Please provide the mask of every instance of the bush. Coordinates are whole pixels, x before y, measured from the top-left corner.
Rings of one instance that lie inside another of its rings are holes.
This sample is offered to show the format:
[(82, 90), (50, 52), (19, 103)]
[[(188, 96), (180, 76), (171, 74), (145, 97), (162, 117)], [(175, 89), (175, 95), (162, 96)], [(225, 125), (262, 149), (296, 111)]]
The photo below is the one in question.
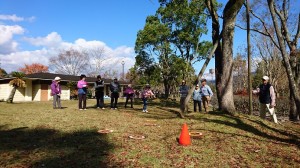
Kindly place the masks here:
[[(275, 107), (277, 116), (281, 116), (288, 117), (289, 113), (289, 99), (287, 98), (277, 98), (276, 103), (276, 107)], [(248, 96), (235, 96), (234, 99), (236, 109), (238, 112), (247, 114), (249, 110), (249, 105), (248, 100), (249, 100)], [(254, 113), (258, 113), (259, 111), (259, 101), (257, 96), (254, 96), (253, 99), (253, 111)]]
[[(276, 108), (275, 106), (276, 114), (279, 116), (288, 117), (289, 115), (289, 99), (286, 97), (279, 97), (281, 98), (277, 98), (276, 103)], [(248, 100), (249, 100), (248, 96), (236, 95), (234, 97), (234, 101), (236, 109), (239, 113), (248, 114), (249, 105)], [(259, 114), (259, 101), (257, 96), (253, 96), (253, 102), (252, 100), (253, 108), (253, 113), (255, 114)], [(217, 96), (213, 96), (211, 101), (211, 105), (216, 109), (218, 108)]]

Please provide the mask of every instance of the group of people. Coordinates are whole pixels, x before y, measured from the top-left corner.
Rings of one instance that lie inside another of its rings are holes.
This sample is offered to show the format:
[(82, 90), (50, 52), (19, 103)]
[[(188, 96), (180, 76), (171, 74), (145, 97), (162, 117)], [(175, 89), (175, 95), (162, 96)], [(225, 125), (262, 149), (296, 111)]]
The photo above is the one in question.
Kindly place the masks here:
[[(86, 81), (86, 77), (83, 73), (80, 77), (80, 79), (77, 83), (78, 102), (78, 106), (79, 110), (87, 110), (86, 106), (87, 94), (88, 83)], [(105, 109), (104, 104), (104, 82), (101, 77), (102, 76), (98, 75), (97, 79), (94, 83), (95, 94), (96, 100), (96, 107), (98, 108)], [(51, 85), (51, 94), (53, 97), (53, 108), (56, 109), (61, 109), (61, 88), (60, 84), (61, 78), (56, 76)], [(116, 110), (118, 107), (118, 101), (120, 89), (121, 87), (116, 77), (114, 80), (110, 83), (111, 99), (110, 108)], [(154, 93), (153, 93), (149, 84), (147, 84), (144, 89), (142, 93), (143, 108), (143, 112), (148, 112), (147, 107), (147, 103), (149, 98), (155, 98)], [(124, 94), (126, 98), (125, 104), (125, 108), (127, 108), (127, 106), (130, 100), (130, 108), (133, 108), (133, 101), (135, 94), (135, 92), (130, 83), (125, 90)]]
[[(253, 94), (258, 94), (259, 98), (260, 107), (259, 108), (260, 117), (263, 119), (267, 118), (266, 117), (266, 113), (269, 112), (272, 117), (274, 122), (277, 124), (278, 122), (277, 117), (275, 113), (276, 99), (274, 88), (269, 82), (269, 77), (267, 76), (263, 76), (262, 79), (262, 83), (257, 89), (253, 90)], [(192, 96), (194, 104), (194, 112), (198, 111), (197, 110), (197, 105), (200, 113), (201, 110), (202, 112), (201, 102), (203, 102), (203, 104), (205, 112), (209, 111), (208, 110), (208, 105), (213, 95), (213, 93), (211, 89), (206, 83), (206, 79), (202, 79), (201, 82), (201, 87), (197, 84), (193, 93)], [(182, 83), (179, 89), (180, 95), (180, 107), (182, 111), (184, 108), (185, 100), (187, 96), (189, 89), (189, 87), (187, 86), (185, 81), (182, 81)]]
[[(268, 111), (272, 116), (275, 123), (278, 123), (274, 108), (276, 104), (275, 103), (276, 98), (273, 86), (269, 82), (269, 77), (263, 76), (262, 80), (262, 84), (255, 90), (252, 92), (259, 95), (260, 109), (260, 117), (264, 119), (266, 118), (266, 111)], [(197, 84), (193, 92), (192, 96), (194, 104), (194, 112), (196, 112), (198, 107), (199, 112), (202, 111), (202, 103), (206, 114), (208, 111), (208, 106), (213, 95), (211, 88), (207, 84), (207, 80), (202, 78), (200, 88), (198, 84)], [(86, 75), (81, 75), (79, 80), (77, 84), (78, 92), (78, 106), (79, 110), (86, 110), (86, 106), (87, 90), (88, 84), (86, 81)], [(55, 77), (51, 85), (51, 94), (53, 97), (53, 109), (61, 109), (61, 99), (60, 101), (61, 94), (60, 77)], [(96, 107), (99, 108), (104, 109), (104, 82), (99, 74), (94, 84), (96, 100)], [(116, 77), (110, 84), (111, 98), (111, 109), (117, 109), (119, 95), (120, 89), (120, 85)], [(150, 85), (148, 83), (142, 92), (143, 112), (148, 112), (147, 107), (147, 103), (149, 98), (155, 98), (155, 96), (151, 89)], [(186, 81), (183, 80), (179, 88), (180, 98), (180, 107), (182, 111), (184, 108), (185, 100), (188, 94), (189, 88), (186, 84)], [(125, 107), (126, 109), (130, 99), (130, 107), (133, 108), (133, 99), (135, 95), (135, 92), (130, 83), (126, 89), (125, 88), (124, 95), (126, 96)]]
[[(192, 95), (192, 97), (194, 104), (194, 112), (198, 111), (197, 110), (197, 105), (200, 113), (202, 111), (202, 107), (201, 102), (203, 102), (203, 105), (205, 112), (208, 112), (208, 106), (212, 96), (213, 96), (213, 93), (209, 85), (207, 85), (207, 83), (206, 79), (202, 79), (201, 81), (201, 85), (200, 88), (198, 84), (197, 84), (194, 91)], [(181, 86), (179, 87), (180, 97), (180, 107), (182, 111), (185, 107), (184, 108), (185, 102), (185, 100), (188, 94), (189, 88), (186, 84), (186, 81), (183, 80)]]

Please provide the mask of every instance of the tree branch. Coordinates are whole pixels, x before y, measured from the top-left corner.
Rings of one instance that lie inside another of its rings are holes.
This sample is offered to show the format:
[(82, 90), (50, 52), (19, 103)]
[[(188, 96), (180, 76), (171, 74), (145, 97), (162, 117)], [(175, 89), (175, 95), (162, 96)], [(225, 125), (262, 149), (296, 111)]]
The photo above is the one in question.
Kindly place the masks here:
[[(287, 43), (289, 46), (289, 48), (292, 48), (291, 44), (292, 45), (293, 45), (291, 40), (290, 37), (289, 28), (288, 30), (286, 22), (287, 22), (287, 17), (283, 16), (286, 14), (282, 14), (276, 7), (274, 3), (274, 8), (275, 12), (279, 18), (284, 32), (282, 32), (283, 36), (287, 42)], [(286, 4), (284, 3), (287, 1), (283, 1), (283, 7), (284, 9), (282, 10), (286, 10), (285, 9)]]
[(299, 12), (298, 19), (298, 26), (297, 31), (293, 42), (297, 47), (298, 41), (298, 40), (300, 37), (300, 14)]

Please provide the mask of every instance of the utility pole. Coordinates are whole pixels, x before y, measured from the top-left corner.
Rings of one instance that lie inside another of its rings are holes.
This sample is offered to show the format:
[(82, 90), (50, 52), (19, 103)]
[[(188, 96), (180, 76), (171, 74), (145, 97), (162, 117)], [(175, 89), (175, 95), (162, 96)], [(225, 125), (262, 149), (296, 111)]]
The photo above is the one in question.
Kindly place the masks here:
[(125, 73), (124, 69), (125, 61), (124, 60), (121, 62), (123, 70), (122, 73), (122, 77), (124, 81), (125, 79)]
[(251, 74), (252, 76), (251, 67), (251, 51), (250, 34), (250, 5), (249, 0), (246, 0), (246, 6), (247, 10), (246, 14), (247, 22), (247, 47), (248, 63), (248, 86), (249, 102), (249, 115), (252, 115), (253, 113), (252, 95), (252, 85)]

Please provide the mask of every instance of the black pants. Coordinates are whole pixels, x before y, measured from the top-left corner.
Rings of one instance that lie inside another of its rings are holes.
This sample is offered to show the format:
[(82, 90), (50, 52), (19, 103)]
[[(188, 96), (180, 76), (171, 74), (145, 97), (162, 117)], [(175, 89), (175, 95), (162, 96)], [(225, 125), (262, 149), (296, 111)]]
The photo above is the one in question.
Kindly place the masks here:
[(127, 96), (126, 98), (125, 107), (126, 109), (128, 102), (128, 101), (130, 98), (131, 108), (133, 108), (133, 96)]
[(194, 100), (194, 112), (198, 111), (197, 110), (197, 106), (198, 104), (199, 112), (202, 111), (201, 102), (201, 101)]
[(96, 93), (96, 95), (97, 107), (103, 108), (104, 106), (104, 92), (99, 92), (101, 93)]
[(86, 94), (80, 94), (78, 95), (79, 99), (79, 109), (86, 109)]
[(119, 93), (112, 93), (111, 96), (111, 108), (117, 108), (118, 99), (119, 97)]

